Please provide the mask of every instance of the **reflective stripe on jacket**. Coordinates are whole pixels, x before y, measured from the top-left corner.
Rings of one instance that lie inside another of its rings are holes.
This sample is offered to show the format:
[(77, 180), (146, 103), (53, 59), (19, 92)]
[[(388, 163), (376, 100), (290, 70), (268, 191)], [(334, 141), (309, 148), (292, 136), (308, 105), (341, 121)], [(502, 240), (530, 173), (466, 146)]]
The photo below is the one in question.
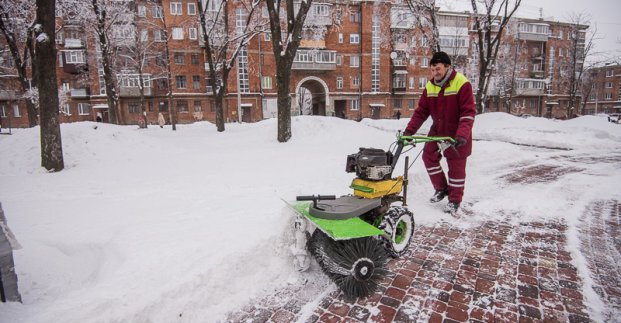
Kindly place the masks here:
[(418, 106), (413, 115), (406, 128), (406, 132), (414, 134), (430, 115), (433, 121), (428, 135), (433, 136), (447, 136), (455, 138), (459, 136), (467, 139), (467, 144), (458, 148), (458, 154), (455, 154), (454, 150), (450, 149), (445, 150), (445, 156), (448, 158), (455, 158), (466, 157), (471, 154), (472, 144), (471, 134), (476, 112), (471, 84), (463, 74), (453, 71), (445, 85), (441, 88), (430, 81), (427, 82), (426, 87), (419, 101)]

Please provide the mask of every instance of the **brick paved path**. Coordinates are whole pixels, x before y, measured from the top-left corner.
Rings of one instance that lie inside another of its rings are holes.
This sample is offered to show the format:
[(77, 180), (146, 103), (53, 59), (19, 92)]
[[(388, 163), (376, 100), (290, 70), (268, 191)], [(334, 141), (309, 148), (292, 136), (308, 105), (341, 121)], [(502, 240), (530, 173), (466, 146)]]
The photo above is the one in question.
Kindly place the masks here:
[[(409, 253), (389, 263), (391, 273), (381, 285), (380, 291), (365, 299), (348, 299), (330, 283), (325, 285), (326, 292), (313, 292), (309, 295), (304, 285), (282, 290), (252, 304), (236, 313), (232, 313), (227, 321), (238, 322), (459, 322), (467, 321), (500, 322), (589, 322), (593, 320), (615, 320), (621, 312), (621, 267), (617, 261), (621, 247), (621, 205), (615, 201), (605, 202), (595, 202), (584, 216), (580, 229), (581, 254), (593, 273), (592, 289), (584, 289), (583, 276), (573, 264), (576, 260), (568, 250), (567, 225), (561, 222), (487, 222), (469, 227), (460, 220), (453, 224), (443, 222), (433, 226), (418, 226)], [(594, 290), (601, 298), (604, 317), (591, 317), (583, 290)]]

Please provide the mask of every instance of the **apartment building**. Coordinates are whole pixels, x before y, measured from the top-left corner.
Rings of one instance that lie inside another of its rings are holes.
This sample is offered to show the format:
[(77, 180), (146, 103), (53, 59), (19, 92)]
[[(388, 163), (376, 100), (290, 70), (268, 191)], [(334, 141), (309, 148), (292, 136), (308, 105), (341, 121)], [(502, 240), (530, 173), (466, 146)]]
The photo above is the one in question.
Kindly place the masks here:
[(607, 64), (607, 65), (587, 71), (590, 87), (588, 86), (583, 90), (586, 98), (585, 111), (586, 114), (593, 114), (604, 113), (608, 114), (615, 113), (621, 113), (621, 65), (617, 64)]
[[(404, 118), (412, 114), (429, 77), (429, 62), (431, 51), (428, 31), (422, 32), (415, 26), (415, 18), (409, 9), (397, 1), (317, 1), (310, 8), (305, 25), (311, 32), (305, 32), (293, 64), (290, 91), (292, 98), (292, 115), (305, 114), (335, 116), (358, 120), (364, 118), (392, 118), (398, 110)], [(149, 123), (156, 123), (158, 113), (162, 113), (170, 120), (169, 111), (175, 111), (177, 123), (186, 123), (204, 120), (215, 122), (215, 111), (204, 47), (200, 30), (198, 10), (195, 0), (136, 1), (124, 1), (129, 11), (123, 21), (112, 28), (112, 38), (116, 44), (127, 44), (115, 47), (120, 114), (123, 124), (139, 124), (142, 119), (142, 103)], [(575, 37), (584, 38), (585, 25), (577, 33), (571, 24), (531, 19), (516, 18), (506, 37), (507, 46), (501, 60), (515, 64), (496, 67), (498, 73), (491, 88), (487, 110), (563, 118), (568, 101), (565, 66)], [(60, 29), (56, 37), (58, 56), (57, 70), (61, 101), (61, 122), (96, 120), (109, 121), (108, 108), (100, 51), (96, 40), (83, 21), (67, 12), (58, 12)], [(277, 116), (276, 68), (269, 29), (253, 37), (242, 50), (228, 79), (224, 104), (225, 120), (253, 122)], [(442, 49), (451, 55), (455, 66), (471, 80), (475, 91), (478, 79), (476, 35), (471, 12), (438, 12), (439, 43)], [(3, 123), (10, 118), (13, 126), (27, 126), (25, 106), (8, 78), (1, 78), (0, 102)], [(246, 13), (240, 1), (229, 2), (230, 34), (245, 23)], [(267, 20), (267, 9), (257, 14)]]

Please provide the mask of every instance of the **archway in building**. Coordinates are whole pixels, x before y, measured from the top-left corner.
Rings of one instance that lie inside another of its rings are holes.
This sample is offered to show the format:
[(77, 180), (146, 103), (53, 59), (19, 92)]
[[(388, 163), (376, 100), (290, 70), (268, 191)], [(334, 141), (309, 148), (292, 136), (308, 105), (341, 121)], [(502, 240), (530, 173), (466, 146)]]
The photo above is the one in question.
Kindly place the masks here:
[(294, 107), (295, 105), (294, 115), (323, 115), (321, 116), (332, 115), (334, 113), (330, 106), (328, 85), (321, 79), (317, 77), (311, 76), (303, 79), (297, 84), (295, 94)]

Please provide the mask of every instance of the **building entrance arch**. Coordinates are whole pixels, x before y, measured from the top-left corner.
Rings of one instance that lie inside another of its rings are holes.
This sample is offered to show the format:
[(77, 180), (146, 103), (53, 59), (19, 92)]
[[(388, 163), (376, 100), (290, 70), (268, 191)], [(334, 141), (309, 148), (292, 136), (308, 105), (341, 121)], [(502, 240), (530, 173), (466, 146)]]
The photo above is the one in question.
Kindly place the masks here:
[(293, 115), (315, 115), (330, 116), (334, 114), (334, 112), (330, 104), (330, 94), (327, 84), (320, 78), (313, 76), (309, 76), (299, 81), (296, 87), (293, 99), (294, 112)]

